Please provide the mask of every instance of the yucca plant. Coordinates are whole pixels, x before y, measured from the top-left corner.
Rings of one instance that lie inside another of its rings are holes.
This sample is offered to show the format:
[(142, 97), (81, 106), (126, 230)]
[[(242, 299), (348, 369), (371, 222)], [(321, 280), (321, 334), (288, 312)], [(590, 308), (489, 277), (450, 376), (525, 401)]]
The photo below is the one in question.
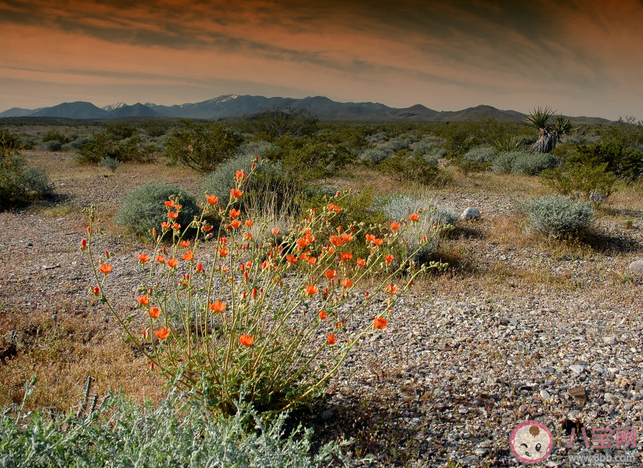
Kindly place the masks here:
[(534, 152), (541, 153), (549, 153), (554, 149), (561, 136), (570, 132), (573, 128), (569, 118), (559, 115), (555, 116), (555, 111), (547, 106), (543, 109), (539, 107), (531, 112), (526, 118), (527, 122), (539, 131), (539, 138), (531, 148)]

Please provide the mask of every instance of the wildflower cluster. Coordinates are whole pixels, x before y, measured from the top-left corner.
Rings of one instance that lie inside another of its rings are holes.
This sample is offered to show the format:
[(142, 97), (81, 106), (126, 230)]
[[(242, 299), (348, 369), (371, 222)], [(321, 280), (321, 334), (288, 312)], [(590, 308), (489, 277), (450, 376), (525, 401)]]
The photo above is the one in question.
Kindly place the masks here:
[[(415, 213), (401, 224), (395, 221), (377, 237), (362, 225), (337, 227), (331, 236), (324, 235), (334, 216), (342, 210), (342, 195), (331, 198), (324, 210), (312, 210), (283, 236), (267, 219), (251, 219), (238, 208), (248, 174), (237, 170), (229, 204), (220, 207), (217, 195), (207, 193), (201, 215), (185, 227), (174, 222), (181, 210), (180, 200), (172, 198), (166, 201), (167, 219), (154, 231), (156, 242), (152, 251), (138, 253), (134, 259), (145, 272), (146, 279), (132, 301), (140, 311), (133, 321), (123, 315), (112, 306), (105, 293), (107, 275), (114, 275), (109, 252), (98, 258), (92, 250), (92, 237), (95, 229), (93, 211), (87, 238), (80, 246), (88, 252), (97, 283), (94, 291), (116, 317), (132, 341), (150, 361), (151, 366), (186, 388), (195, 388), (205, 380), (211, 404), (225, 413), (231, 413), (244, 387), (246, 398), (261, 410), (282, 410), (319, 393), (353, 348), (365, 334), (385, 329), (389, 312), (399, 296), (409, 288), (415, 276), (422, 271), (408, 258), (396, 258), (402, 227), (419, 219)], [(368, 244), (367, 255), (358, 258), (352, 247), (360, 236)], [(370, 277), (380, 281), (368, 291), (356, 289), (359, 284)], [(215, 216), (221, 221), (217, 235), (207, 220)], [(172, 239), (171, 247), (162, 243), (168, 232)], [(196, 233), (195, 237), (187, 238), (187, 231)], [(252, 235), (258, 231), (268, 233), (262, 236)]]

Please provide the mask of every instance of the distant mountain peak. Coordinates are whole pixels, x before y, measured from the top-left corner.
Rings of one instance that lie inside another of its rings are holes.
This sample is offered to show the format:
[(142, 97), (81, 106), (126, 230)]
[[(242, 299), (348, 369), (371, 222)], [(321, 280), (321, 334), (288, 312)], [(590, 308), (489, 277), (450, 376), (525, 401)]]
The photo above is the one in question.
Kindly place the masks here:
[(120, 101), (113, 104), (107, 105), (101, 108), (102, 109), (106, 111), (110, 111), (121, 108), (126, 106), (128, 105), (124, 102), (123, 102)]

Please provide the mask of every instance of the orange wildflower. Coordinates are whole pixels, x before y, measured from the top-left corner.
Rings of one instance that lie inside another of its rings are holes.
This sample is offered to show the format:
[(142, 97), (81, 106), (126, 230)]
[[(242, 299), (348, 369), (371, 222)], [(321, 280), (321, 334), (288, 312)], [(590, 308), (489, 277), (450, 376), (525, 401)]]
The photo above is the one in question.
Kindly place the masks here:
[(216, 205), (218, 202), (218, 197), (214, 195), (207, 195), (206, 198), (207, 203), (211, 205)]
[(344, 242), (350, 242), (352, 240), (352, 236), (350, 234), (346, 233), (342, 233), (341, 237)]
[(279, 228), (275, 227), (276, 228), (272, 228), (272, 234), (274, 235), (278, 235), (280, 231)]
[(169, 212), (168, 213), (168, 217), (172, 219), (177, 219), (179, 214), (178, 212), (171, 211)]
[(189, 261), (193, 260), (194, 256), (192, 251), (187, 251), (186, 253), (182, 255), (182, 257), (185, 261)]
[(336, 205), (332, 203), (329, 203), (328, 206), (328, 210), (331, 212), (339, 212), (341, 211), (341, 207)]
[(137, 298), (138, 303), (145, 306), (149, 304), (149, 297), (146, 295), (142, 295)]
[(208, 232), (213, 229), (213, 226), (211, 225), (205, 225), (205, 223), (202, 227), (202, 229), (204, 232)]
[(381, 317), (375, 318), (373, 323), (375, 328), (380, 329), (385, 329), (387, 325), (387, 320)]
[(319, 288), (313, 285), (309, 285), (307, 286), (306, 287), (306, 292), (311, 296), (317, 293)]
[(286, 258), (287, 262), (293, 264), (298, 261), (298, 258), (296, 256), (292, 255), (287, 255)]
[(145, 254), (138, 254), (138, 260), (142, 263), (147, 263), (145, 262), (149, 261), (149, 256)]
[(245, 225), (248, 227), (252, 227), (254, 224), (252, 220), (248, 219), (245, 221)]
[(325, 272), (326, 279), (332, 279), (337, 277), (337, 273), (335, 270), (329, 269)]
[(310, 257), (308, 260), (308, 262), (311, 266), (316, 264), (317, 260), (317, 258), (315, 257)]
[(159, 328), (159, 329), (155, 331), (155, 334), (158, 339), (163, 340), (167, 339), (170, 333), (169, 330), (168, 330), (164, 328)]
[(351, 279), (347, 278), (342, 280), (341, 281), (341, 285), (345, 288), (351, 288), (354, 284), (354, 283)]
[(387, 290), (388, 294), (392, 295), (396, 294), (398, 290), (398, 286), (396, 285), (389, 284), (387, 287)]
[(388, 253), (385, 257), (385, 262), (386, 260), (387, 265), (391, 263), (394, 259), (394, 256), (389, 254)]
[(241, 222), (238, 220), (233, 220), (230, 225), (231, 225), (232, 228), (237, 229), (241, 226)]
[(108, 264), (103, 264), (99, 266), (99, 270), (105, 275), (111, 272), (112, 270), (112, 265)]
[(340, 254), (342, 262), (343, 261), (348, 261), (352, 259), (353, 258), (353, 254), (350, 252), (341, 252)]
[(167, 260), (167, 265), (172, 268), (176, 267), (179, 261), (174, 258)]
[(173, 223), (171, 227), (176, 230), (180, 229), (181, 227), (182, 226), (178, 223)]
[(86, 239), (82, 239), (81, 242), (81, 249), (85, 249), (87, 246), (87, 241)]
[(170, 228), (170, 223), (168, 222), (162, 222), (161, 225), (162, 230), (166, 230)]
[(327, 317), (327, 313), (323, 310), (319, 312), (319, 317), (321, 320), (325, 320)]
[(174, 202), (170, 200), (168, 200), (164, 202), (165, 206), (169, 208), (171, 208), (175, 206)]
[(203, 267), (202, 263), (198, 263), (196, 267), (196, 269), (198, 272), (202, 272), (204, 271), (204, 267)]
[(230, 194), (232, 198), (238, 198), (242, 196), (243, 192), (243, 191), (236, 189), (231, 189)]
[(369, 242), (373, 242), (376, 238), (376, 236), (371, 234), (366, 234), (366, 241)]
[(235, 176), (236, 179), (239, 180), (243, 179), (245, 175), (244, 171), (242, 170), (237, 170)]
[(188, 240), (184, 240), (180, 242), (180, 244), (181, 246), (186, 248), (189, 247), (190, 243), (190, 241)]
[(399, 224), (398, 222), (395, 222), (391, 223), (391, 228), (394, 232), (395, 231), (399, 229)]
[(230, 217), (233, 219), (235, 219), (239, 217), (240, 215), (240, 210), (235, 209), (231, 209), (229, 213)]
[(366, 265), (366, 260), (361, 258), (358, 258), (357, 261), (357, 265), (360, 267), (365, 267)]
[(254, 340), (252, 336), (250, 335), (241, 335), (239, 339), (240, 343), (244, 346), (248, 347), (252, 345)]
[(93, 292), (97, 297), (100, 293), (100, 288), (97, 286), (96, 285), (93, 289)]
[(328, 344), (335, 344), (337, 341), (337, 339), (335, 335), (334, 334), (330, 334), (327, 336), (327, 340)]
[(377, 238), (373, 240), (373, 243), (377, 246), (381, 246), (383, 242), (383, 239)]
[(209, 306), (210, 310), (213, 311), (220, 313), (225, 309), (227, 303), (219, 301), (215, 301), (214, 303), (210, 303)]
[(330, 236), (330, 241), (334, 246), (339, 247), (344, 243), (343, 239), (339, 236), (333, 235), (334, 236)]
[(160, 314), (160, 308), (156, 306), (152, 306), (149, 310), (149, 316), (154, 319), (155, 319), (159, 318)]
[(165, 256), (161, 255), (159, 255), (156, 257), (156, 261), (160, 263), (164, 263), (165, 261)]
[(410, 214), (409, 215), (409, 219), (414, 222), (417, 221), (418, 221), (419, 217), (418, 214), (412, 213)]
[(218, 250), (220, 256), (223, 257), (227, 256), (229, 252), (229, 250), (225, 248), (221, 247)]
[(244, 233), (244, 237), (249, 240), (251, 240), (253, 237), (254, 236), (250, 233)]

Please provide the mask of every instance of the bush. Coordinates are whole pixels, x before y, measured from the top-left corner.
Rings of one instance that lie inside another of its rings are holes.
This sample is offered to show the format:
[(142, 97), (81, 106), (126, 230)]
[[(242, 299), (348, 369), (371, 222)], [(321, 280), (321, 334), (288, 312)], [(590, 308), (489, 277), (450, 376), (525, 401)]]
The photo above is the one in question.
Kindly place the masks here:
[(491, 163), (495, 159), (497, 152), (494, 148), (485, 146), (482, 146), (473, 148), (466, 153), (463, 157), (463, 159), (471, 162), (480, 164), (487, 163)]
[(513, 151), (509, 152), (501, 152), (494, 160), (492, 165), (492, 169), (495, 173), (506, 174), (512, 173), (514, 164), (517, 158), (521, 157), (525, 157), (528, 153), (521, 151)]
[(153, 229), (160, 230), (162, 222), (167, 221), (167, 212), (164, 202), (171, 197), (177, 197), (183, 207), (178, 218), (173, 221), (179, 223), (184, 229), (188, 226), (199, 211), (194, 198), (181, 189), (175, 186), (151, 183), (141, 186), (126, 195), (116, 216), (117, 223), (126, 227), (138, 234), (147, 234)]
[(138, 405), (120, 396), (112, 395), (87, 416), (72, 414), (53, 416), (39, 412), (26, 416), (10, 417), (5, 411), (0, 414), (0, 464), (5, 467), (26, 468), (72, 467), (125, 467), (144, 466), (150, 468), (183, 467), (317, 467), (344, 460), (340, 444), (333, 442), (312, 450), (312, 430), (298, 427), (284, 436), (287, 415), (283, 414), (271, 421), (265, 422), (248, 404), (238, 403), (236, 414), (229, 418), (213, 417), (206, 403), (191, 394), (172, 393), (162, 401)]
[(373, 167), (377, 165), (383, 161), (393, 156), (394, 152), (390, 147), (386, 146), (376, 146), (378, 147), (364, 149), (359, 155), (358, 157), (361, 162), (369, 166)]
[[(391, 221), (403, 221), (407, 224), (400, 235), (407, 250), (414, 252), (414, 260), (421, 264), (429, 264), (437, 252), (439, 244), (439, 238), (442, 232), (453, 229), (456, 225), (458, 219), (456, 215), (449, 211), (438, 208), (429, 199), (423, 199), (407, 196), (400, 195), (390, 197), (380, 202), (381, 209)], [(410, 222), (409, 215), (413, 213), (418, 214), (420, 218), (415, 222)]]
[(438, 157), (423, 156), (418, 153), (409, 154), (407, 150), (401, 150), (392, 157), (385, 160), (378, 165), (378, 169), (388, 175), (393, 179), (399, 181), (403, 181), (412, 180), (425, 185), (442, 186), (446, 185), (449, 181), (449, 176), (443, 171), (438, 168)]
[(79, 155), (78, 160), (81, 162), (98, 164), (105, 158), (111, 158), (123, 162), (133, 161), (142, 162), (150, 162), (154, 157), (155, 149), (153, 145), (146, 145), (139, 136), (135, 135), (130, 138), (119, 141), (116, 141), (107, 134), (103, 133), (96, 133), (90, 138), (86, 140), (78, 150)]
[(262, 112), (257, 115), (252, 125), (253, 130), (257, 136), (272, 142), (276, 141), (287, 135), (296, 138), (313, 136), (319, 130), (319, 119), (306, 110), (302, 109), (298, 110), (288, 107), (283, 108), (276, 108)]
[(182, 121), (182, 128), (176, 128), (166, 142), (166, 154), (172, 163), (181, 163), (195, 170), (208, 173), (214, 171), (219, 164), (235, 155), (243, 141), (242, 136), (218, 122), (206, 122)]
[(70, 142), (70, 139), (59, 131), (54, 129), (51, 129), (43, 136), (42, 141), (44, 143), (52, 141), (57, 141), (62, 145)]
[(540, 174), (544, 170), (553, 168), (558, 165), (558, 159), (552, 155), (547, 153), (522, 153), (513, 161), (512, 172), (516, 174), (531, 175), (531, 176)]
[(0, 209), (5, 209), (27, 203), (42, 197), (50, 193), (52, 188), (45, 173), (40, 170), (29, 168), (25, 163), (21, 156), (16, 152), (5, 149), (0, 157)]
[(446, 154), (446, 149), (442, 145), (441, 141), (436, 140), (432, 138), (425, 138), (421, 140), (412, 144), (411, 149), (416, 153), (427, 156), (432, 156), (440, 158), (444, 157)]
[(18, 135), (16, 135), (5, 129), (1, 129), (0, 132), (0, 149), (4, 151), (9, 151), (13, 152), (21, 149), (21, 141)]
[(56, 152), (61, 151), (63, 146), (61, 142), (57, 140), (48, 140), (45, 144), (44, 146), (47, 151)]
[(597, 205), (606, 200), (615, 190), (614, 185), (617, 179), (616, 175), (607, 171), (608, 164), (604, 163), (597, 166), (593, 166), (580, 163), (571, 163), (559, 168), (542, 172), (543, 182), (560, 194), (574, 198), (592, 202)]
[(557, 238), (581, 233), (589, 227), (593, 216), (593, 211), (590, 203), (575, 201), (565, 196), (545, 196), (538, 199), (533, 200), (527, 203), (524, 208), (528, 215), (528, 220), (530, 228), (537, 232), (548, 236)]
[(107, 168), (108, 169), (112, 172), (115, 172), (118, 167), (122, 164), (122, 162), (116, 159), (107, 156), (103, 158), (102, 158), (100, 162), (100, 164)]
[[(184, 388), (207, 388), (206, 399), (214, 411), (233, 415), (238, 399), (251, 402), (258, 411), (281, 411), (319, 395), (351, 350), (365, 335), (386, 327), (387, 314), (423, 268), (415, 268), (406, 257), (390, 257), (389, 246), (395, 244), (398, 234), (389, 228), (381, 239), (373, 236), (368, 256), (356, 259), (353, 253), (355, 242), (371, 232), (364, 226), (343, 226), (342, 236), (327, 237), (323, 231), (336, 215), (345, 211), (341, 196), (328, 201), (323, 210), (306, 213), (283, 239), (275, 231), (271, 240), (260, 244), (248, 231), (255, 221), (240, 214), (235, 204), (245, 196), (246, 173), (240, 171), (235, 174), (237, 196), (225, 207), (219, 207), (218, 200), (210, 196), (201, 218), (209, 213), (220, 218), (219, 236), (212, 236), (214, 246), (200, 236), (208, 226), (200, 220), (196, 222), (197, 235), (192, 243), (184, 243), (185, 229), (169, 226), (178, 210), (169, 199), (169, 208), (158, 202), (167, 217), (153, 251), (138, 254), (138, 261), (147, 278), (138, 291), (140, 320), (128, 320), (110, 302), (106, 290), (119, 275), (109, 275), (113, 268), (107, 259), (93, 252), (94, 214), (92, 209), (88, 239), (81, 244), (89, 255), (99, 296), (127, 333), (130, 343), (152, 362), (161, 374)], [(369, 296), (350, 294), (363, 278), (382, 278), (371, 287)], [(172, 247), (162, 250), (160, 239), (172, 231)], [(399, 286), (387, 282), (403, 276), (404, 283)], [(149, 327), (152, 333), (142, 336), (144, 327)]]

